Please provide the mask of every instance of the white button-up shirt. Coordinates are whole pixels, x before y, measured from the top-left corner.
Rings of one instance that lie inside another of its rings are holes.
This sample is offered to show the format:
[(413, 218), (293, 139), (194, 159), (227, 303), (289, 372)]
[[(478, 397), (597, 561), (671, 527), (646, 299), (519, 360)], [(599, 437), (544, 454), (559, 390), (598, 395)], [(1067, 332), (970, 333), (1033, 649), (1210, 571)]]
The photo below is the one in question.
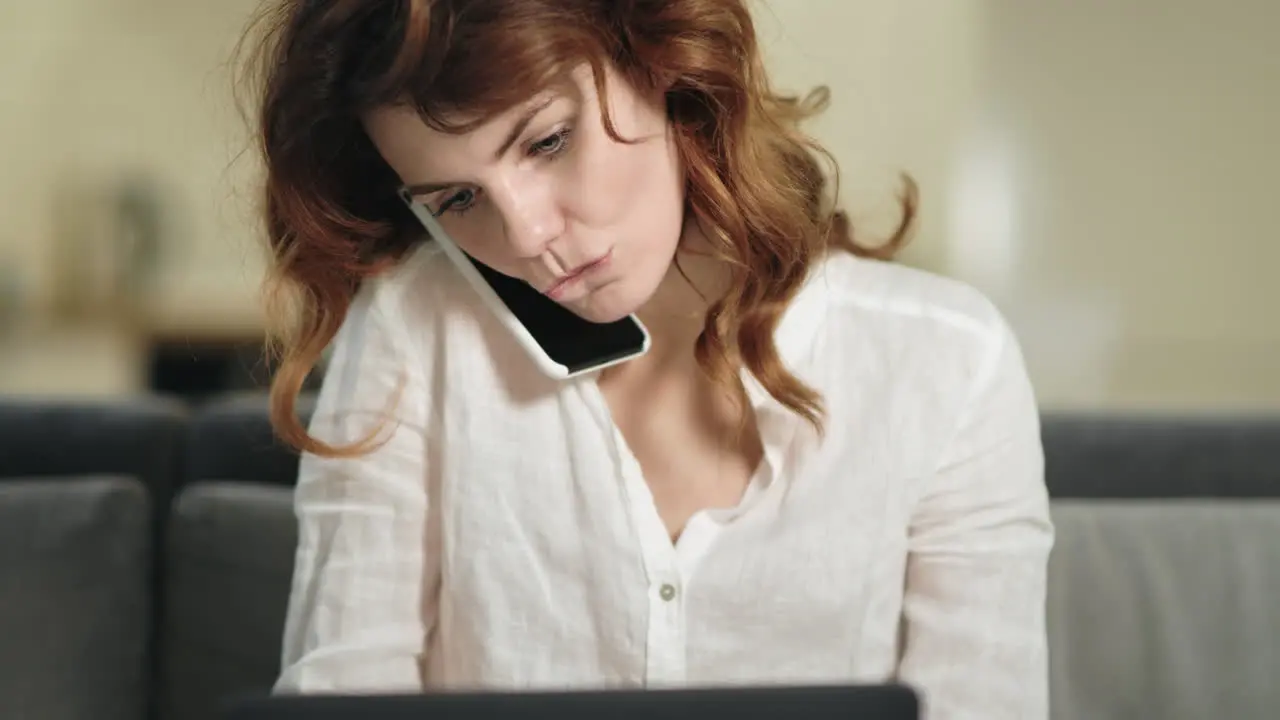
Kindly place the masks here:
[(650, 491), (593, 378), (558, 383), (542, 376), (438, 251), (424, 245), (392, 273), (364, 285), (337, 339), (310, 430), (333, 443), (359, 440), (385, 419), (384, 445), (358, 460), (303, 457), (296, 492), (299, 539), (278, 692), (398, 692), (428, 688), (499, 689), (904, 682), (921, 692), (930, 720), (962, 718), (1037, 720), (1048, 717), (1045, 614), (1046, 564), (1052, 541), (1036, 407), (1017, 343), (999, 313), (980, 294), (959, 283), (899, 266), (838, 255), (818, 267), (785, 316), (776, 338), (786, 365), (825, 398), (825, 436), (785, 409), (744, 372), (764, 448), (764, 458), (739, 506), (696, 513), (673, 545), (657, 512)]

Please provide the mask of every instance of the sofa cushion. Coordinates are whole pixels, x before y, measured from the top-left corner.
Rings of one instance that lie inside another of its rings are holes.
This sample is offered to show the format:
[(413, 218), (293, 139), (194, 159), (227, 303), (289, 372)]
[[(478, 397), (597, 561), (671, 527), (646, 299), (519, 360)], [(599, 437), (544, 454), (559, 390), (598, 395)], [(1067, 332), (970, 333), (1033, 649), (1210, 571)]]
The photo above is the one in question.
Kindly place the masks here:
[(1263, 720), (1277, 717), (1280, 696), (1280, 501), (1170, 501), (1056, 501), (1053, 511), (1059, 537), (1050, 564), (1049, 624), (1054, 718), (1099, 720), (1140, 718)]
[(163, 622), (160, 674), (160, 717), (165, 720), (199, 720), (215, 718), (219, 704), (232, 695), (270, 690), (279, 672), (281, 638), (290, 587), (296, 541), (296, 529), (290, 488), (233, 482), (220, 483), (202, 482), (186, 487), (179, 495), (170, 521), (166, 579), (166, 616)]
[(1280, 417), (1149, 416), (1047, 413), (1042, 423), (1047, 482), (1053, 498), (1075, 498), (1280, 497)]
[(0, 717), (48, 720), (139, 720), (147, 708), (147, 645), (149, 618), (150, 509), (145, 487), (135, 479), (104, 477), (9, 479), (0, 488)]
[(102, 474), (135, 477), (143, 482), (154, 497), (164, 497), (180, 464), (181, 444), (186, 427), (186, 409), (180, 404), (167, 399), (147, 397), (113, 402), (25, 399), (0, 399), (0, 477), (36, 477)]
[[(297, 480), (298, 454), (275, 437), (269, 420), (267, 395), (260, 393), (243, 393), (229, 396), (203, 406), (194, 416), (189, 429), (187, 462), (184, 473), (185, 482), (208, 480), (228, 480), (270, 484), (292, 487)], [(299, 414), (305, 423), (314, 407), (313, 395), (303, 395), (298, 402)]]

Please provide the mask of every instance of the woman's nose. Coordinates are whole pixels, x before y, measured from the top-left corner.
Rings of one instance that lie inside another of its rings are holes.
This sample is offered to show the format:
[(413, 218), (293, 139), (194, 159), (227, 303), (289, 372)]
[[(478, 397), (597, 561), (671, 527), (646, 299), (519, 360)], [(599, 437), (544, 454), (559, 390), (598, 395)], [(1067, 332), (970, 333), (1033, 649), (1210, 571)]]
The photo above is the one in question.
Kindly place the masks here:
[(493, 195), (502, 217), (506, 241), (510, 249), (521, 259), (535, 258), (546, 252), (547, 246), (562, 234), (564, 229), (564, 219), (553, 194), (546, 188), (531, 184), (527, 187), (516, 187), (509, 185)]

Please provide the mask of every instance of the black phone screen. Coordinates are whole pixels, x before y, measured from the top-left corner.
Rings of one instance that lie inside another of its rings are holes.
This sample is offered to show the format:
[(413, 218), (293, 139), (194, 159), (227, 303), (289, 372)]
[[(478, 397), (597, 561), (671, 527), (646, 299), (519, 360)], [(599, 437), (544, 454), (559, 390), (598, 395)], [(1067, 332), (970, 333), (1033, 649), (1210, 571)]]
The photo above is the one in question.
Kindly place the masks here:
[(536, 290), (523, 281), (502, 274), (467, 256), (488, 284), (549, 357), (572, 372), (578, 372), (638, 353), (644, 347), (644, 332), (633, 318), (628, 317), (606, 324), (591, 322), (583, 319)]

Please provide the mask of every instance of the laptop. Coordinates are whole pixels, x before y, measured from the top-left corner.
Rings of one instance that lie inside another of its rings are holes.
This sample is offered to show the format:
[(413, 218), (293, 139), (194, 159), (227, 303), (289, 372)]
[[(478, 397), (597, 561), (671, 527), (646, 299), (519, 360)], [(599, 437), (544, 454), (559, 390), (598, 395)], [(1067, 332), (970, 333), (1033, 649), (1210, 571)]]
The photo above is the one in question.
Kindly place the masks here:
[(748, 720), (777, 720), (781, 718), (811, 720), (920, 720), (918, 697), (911, 689), (900, 685), (862, 685), (854, 686), (708, 688), (702, 689), (627, 690), (419, 694), (415, 695), (298, 695), (240, 698), (228, 704), (222, 717), (226, 720), (486, 720), (490, 718), (523, 718), (529, 720), (654, 720), (660, 718), (675, 720), (706, 720), (711, 716)]

